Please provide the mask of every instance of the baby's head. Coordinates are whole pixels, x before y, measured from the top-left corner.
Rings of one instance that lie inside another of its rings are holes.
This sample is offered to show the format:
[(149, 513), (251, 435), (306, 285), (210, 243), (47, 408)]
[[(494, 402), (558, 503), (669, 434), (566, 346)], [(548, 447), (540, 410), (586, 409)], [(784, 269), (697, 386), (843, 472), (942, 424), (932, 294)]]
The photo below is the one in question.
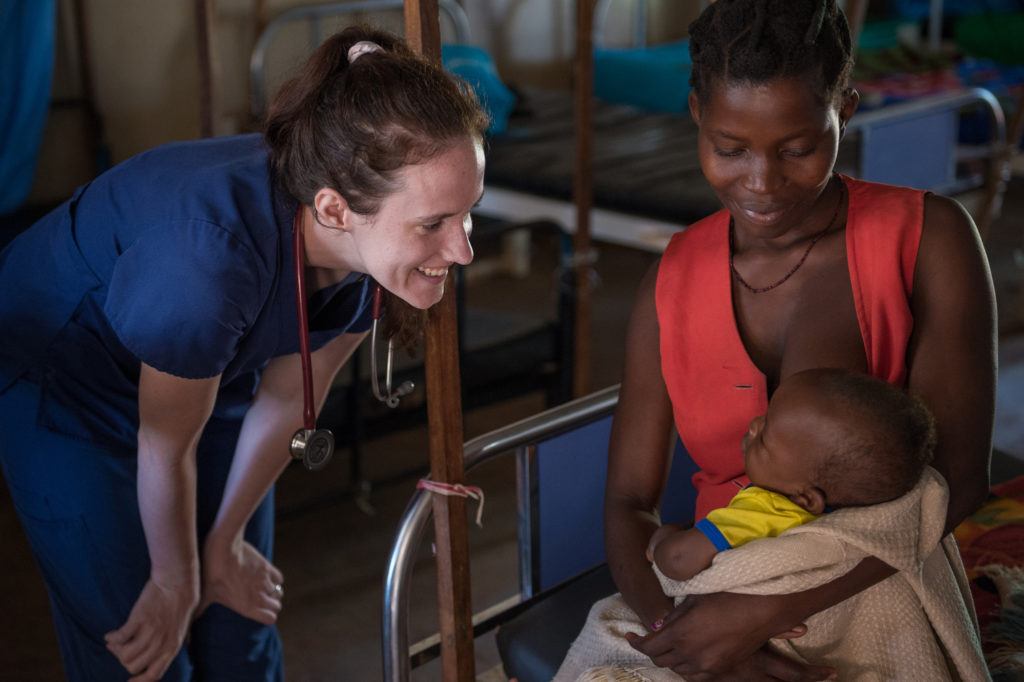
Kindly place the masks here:
[(934, 420), (922, 402), (891, 385), (867, 375), (834, 369), (811, 369), (790, 376), (781, 383), (772, 398), (766, 415), (753, 419), (743, 441), (746, 472), (754, 485), (781, 493), (812, 513), (821, 514), (826, 507), (858, 506), (881, 503), (901, 496), (915, 486), (926, 464), (930, 463), (935, 442)]

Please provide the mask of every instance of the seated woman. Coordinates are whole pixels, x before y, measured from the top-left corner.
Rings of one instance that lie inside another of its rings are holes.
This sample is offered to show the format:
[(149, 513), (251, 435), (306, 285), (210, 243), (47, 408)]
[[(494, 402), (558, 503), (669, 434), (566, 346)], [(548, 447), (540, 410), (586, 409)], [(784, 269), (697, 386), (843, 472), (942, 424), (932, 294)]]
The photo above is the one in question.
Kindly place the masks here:
[(833, 0), (720, 0), (708, 7), (691, 27), (692, 79), (691, 112), (699, 127), (699, 153), (703, 172), (725, 208), (678, 234), (641, 284), (629, 328), (624, 378), (611, 438), (605, 517), (608, 563), (624, 599), (652, 633), (633, 643), (656, 664), (690, 678), (820, 680), (833, 671), (789, 661), (765, 648), (766, 641), (893, 574), (892, 567), (869, 557), (845, 575), (819, 587), (786, 595), (754, 596), (724, 592), (695, 596), (674, 608), (643, 555), (658, 525), (656, 509), (667, 479), (669, 437), (673, 423), (700, 469), (693, 479), (698, 491), (696, 519), (727, 505), (737, 488), (748, 483), (738, 442), (753, 417), (765, 413), (769, 398), (783, 378), (806, 369), (832, 367), (867, 373), (919, 395), (934, 414), (938, 439), (933, 464), (951, 486), (945, 530), (949, 531), (977, 507), (987, 493), (993, 417), (996, 342), (993, 288), (983, 249), (971, 219), (956, 202), (926, 192), (859, 181), (833, 174), (837, 146), (859, 99), (849, 85), (851, 46), (847, 22)]
[[(646, 556), (654, 563), (663, 591), (678, 603), (695, 595), (726, 591), (748, 594), (786, 594), (821, 586), (848, 572), (865, 557), (876, 556), (900, 571), (889, 580), (815, 615), (790, 632), (776, 634), (771, 649), (791, 659), (834, 668), (842, 680), (988, 679), (961, 559), (951, 535), (942, 540), (949, 490), (939, 474), (929, 467), (935, 441), (933, 418), (921, 402), (893, 385), (861, 373), (835, 369), (811, 369), (787, 377), (773, 395), (767, 414), (754, 418), (742, 443), (746, 472), (752, 483), (736, 493), (728, 507), (713, 510), (693, 528), (681, 529), (666, 524), (653, 534)], [(595, 682), (606, 679), (657, 682), (683, 679), (672, 671), (654, 667), (650, 659), (630, 646), (629, 636), (647, 634), (645, 627), (617, 594), (596, 603), (555, 678), (555, 682)]]

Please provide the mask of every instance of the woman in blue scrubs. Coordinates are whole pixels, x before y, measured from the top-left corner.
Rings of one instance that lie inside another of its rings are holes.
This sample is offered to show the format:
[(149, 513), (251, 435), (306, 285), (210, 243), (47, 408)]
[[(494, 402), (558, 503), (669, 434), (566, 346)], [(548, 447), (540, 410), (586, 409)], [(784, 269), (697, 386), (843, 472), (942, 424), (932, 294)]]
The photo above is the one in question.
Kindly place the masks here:
[(333, 377), (367, 333), (373, 286), (389, 291), (385, 321), (393, 330), (441, 299), (448, 267), (472, 260), (470, 210), (482, 194), (484, 116), (472, 95), (388, 34), (355, 27), (330, 38), (277, 96), (263, 134), (166, 145), (127, 160), (75, 192), (72, 198), (14, 241), (0, 257), (0, 460), (11, 495), (47, 584), (65, 666), (70, 680), (275, 680), (283, 678), (280, 642), (274, 624), (282, 605), (283, 576), (272, 564), (273, 483), (290, 460), (288, 443), (302, 423), (303, 396), (292, 245), (293, 219), (302, 221), (315, 399), (321, 406)]

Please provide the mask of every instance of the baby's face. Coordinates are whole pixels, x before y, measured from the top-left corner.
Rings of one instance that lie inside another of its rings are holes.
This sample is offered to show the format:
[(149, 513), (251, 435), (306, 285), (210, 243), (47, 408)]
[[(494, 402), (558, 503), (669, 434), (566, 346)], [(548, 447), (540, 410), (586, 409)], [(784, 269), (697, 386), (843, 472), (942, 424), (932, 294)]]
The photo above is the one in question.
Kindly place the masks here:
[(805, 383), (782, 384), (772, 398), (767, 414), (753, 419), (742, 442), (746, 473), (753, 484), (789, 496), (797, 495), (803, 488), (816, 484), (813, 479), (820, 460), (835, 441), (835, 420), (827, 415), (821, 401), (821, 394)]
[(754, 485), (786, 495), (795, 495), (803, 484), (810, 479), (809, 463), (799, 455), (803, 450), (798, 442), (803, 434), (799, 432), (794, 433), (792, 429), (772, 418), (772, 409), (769, 413), (753, 419), (742, 442), (746, 474)]

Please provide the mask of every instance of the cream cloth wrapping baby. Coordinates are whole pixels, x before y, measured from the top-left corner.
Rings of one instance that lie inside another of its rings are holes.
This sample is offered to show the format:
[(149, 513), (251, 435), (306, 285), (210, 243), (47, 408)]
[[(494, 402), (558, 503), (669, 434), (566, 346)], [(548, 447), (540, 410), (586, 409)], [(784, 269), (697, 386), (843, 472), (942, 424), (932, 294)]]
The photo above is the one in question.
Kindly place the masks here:
[[(900, 572), (859, 594), (808, 619), (806, 636), (791, 640), (772, 640), (771, 647), (795, 660), (838, 668), (840, 681), (990, 680), (980, 647), (977, 623), (963, 566), (953, 536), (942, 537), (948, 497), (947, 484), (936, 471), (928, 467), (916, 487), (898, 500), (868, 507), (841, 509), (775, 538), (757, 540), (739, 548), (717, 554), (711, 566), (686, 582), (673, 581), (655, 570), (665, 592), (679, 603), (686, 595), (725, 592), (752, 594), (786, 594), (814, 588), (850, 572), (864, 557), (876, 556)], [(646, 629), (618, 593), (596, 603), (555, 678), (555, 682), (610, 680), (658, 682), (683, 679), (670, 671), (654, 667), (650, 659), (633, 649), (623, 636), (627, 632), (646, 634)]]

